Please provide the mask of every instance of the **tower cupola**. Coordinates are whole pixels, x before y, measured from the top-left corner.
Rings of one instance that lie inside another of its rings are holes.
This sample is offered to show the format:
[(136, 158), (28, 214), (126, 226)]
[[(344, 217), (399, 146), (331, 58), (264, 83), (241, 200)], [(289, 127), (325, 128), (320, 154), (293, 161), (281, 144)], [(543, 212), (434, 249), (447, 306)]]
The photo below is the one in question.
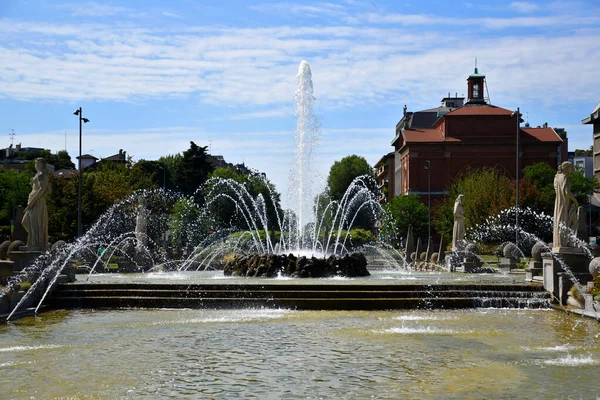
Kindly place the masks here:
[(475, 66), (474, 73), (469, 76), (467, 80), (468, 88), (467, 104), (486, 104), (486, 100), (484, 96), (485, 82), (485, 75), (479, 73), (477, 66)]

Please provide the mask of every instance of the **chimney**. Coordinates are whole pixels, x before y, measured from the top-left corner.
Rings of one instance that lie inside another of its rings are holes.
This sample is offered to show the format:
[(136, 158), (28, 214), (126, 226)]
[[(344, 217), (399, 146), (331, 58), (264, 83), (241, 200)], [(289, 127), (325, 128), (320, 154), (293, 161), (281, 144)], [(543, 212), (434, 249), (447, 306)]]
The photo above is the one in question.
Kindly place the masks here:
[(403, 110), (403, 115), (406, 116), (407, 112), (407, 107), (408, 106), (404, 105)]
[(548, 126), (548, 124), (546, 121), (543, 126), (545, 128), (549, 127)]

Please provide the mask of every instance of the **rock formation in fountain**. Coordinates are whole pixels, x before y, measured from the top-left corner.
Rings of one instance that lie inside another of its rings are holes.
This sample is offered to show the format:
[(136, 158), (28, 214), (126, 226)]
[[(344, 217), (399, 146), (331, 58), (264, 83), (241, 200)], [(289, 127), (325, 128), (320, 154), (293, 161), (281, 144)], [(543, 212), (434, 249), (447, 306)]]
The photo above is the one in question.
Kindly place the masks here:
[(464, 216), (463, 201), (464, 195), (460, 194), (457, 198), (454, 205), (454, 224), (453, 228), (452, 251), (461, 251), (464, 247), (464, 240), (466, 231), (465, 229)]
[(27, 244), (27, 250), (44, 251), (48, 248), (48, 217), (46, 203), (46, 197), (51, 194), (51, 185), (48, 174), (46, 162), (43, 158), (35, 158), (35, 168), (37, 172), (31, 180), (32, 190), (29, 195), (28, 199), (28, 203), (23, 215), (22, 224), (25, 229), (28, 233)]
[(326, 259), (314, 257), (296, 256), (292, 254), (287, 255), (265, 254), (237, 255), (225, 265), (224, 274), (228, 276), (263, 277), (270, 277), (285, 276), (299, 278), (318, 278), (338, 276), (347, 277), (362, 277), (371, 275), (367, 269), (367, 260), (363, 253), (353, 253), (340, 257), (332, 255)]

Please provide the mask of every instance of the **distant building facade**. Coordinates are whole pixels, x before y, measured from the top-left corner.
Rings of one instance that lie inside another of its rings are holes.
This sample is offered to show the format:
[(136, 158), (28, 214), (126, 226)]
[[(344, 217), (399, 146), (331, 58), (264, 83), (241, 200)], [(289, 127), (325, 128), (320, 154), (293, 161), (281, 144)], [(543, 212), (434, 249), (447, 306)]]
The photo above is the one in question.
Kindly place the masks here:
[[(546, 126), (534, 128), (520, 126), (520, 117), (517, 112), (489, 104), (489, 100), (484, 96), (485, 76), (476, 70), (467, 79), (467, 97), (443, 97), (441, 106), (417, 112), (408, 112), (405, 105), (403, 116), (396, 126), (396, 133), (392, 143), (395, 150), (395, 180), (394, 195), (416, 194), (424, 198), (429, 192), (433, 201), (443, 197), (446, 189), (455, 177), (469, 167), (477, 168), (486, 166), (498, 168), (511, 178), (515, 178), (517, 171), (522, 178), (522, 168), (540, 162), (547, 162), (552, 168), (556, 168), (563, 158), (559, 146), (564, 142), (554, 129)], [(519, 136), (518, 147), (518, 167), (517, 164), (517, 131)], [(428, 178), (430, 178), (430, 189), (428, 189)]]
[(596, 180), (600, 182), (600, 101), (590, 114), (590, 115), (582, 120), (582, 123), (592, 125), (593, 143), (593, 170)]
[(390, 152), (382, 157), (374, 166), (377, 185), (380, 191), (380, 194), (378, 199), (380, 203), (388, 203), (394, 196), (395, 166), (394, 168), (395, 160), (395, 156), (394, 152)]

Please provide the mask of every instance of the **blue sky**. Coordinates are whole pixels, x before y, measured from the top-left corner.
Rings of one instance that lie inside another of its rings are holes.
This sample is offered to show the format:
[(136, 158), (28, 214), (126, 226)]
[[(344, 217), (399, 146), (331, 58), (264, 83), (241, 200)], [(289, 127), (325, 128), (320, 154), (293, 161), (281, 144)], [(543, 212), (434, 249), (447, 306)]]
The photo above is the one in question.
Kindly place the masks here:
[(390, 144), (404, 104), (411, 111), (435, 107), (447, 93), (466, 93), (466, 80), (478, 58), (479, 71), (486, 75), (491, 103), (511, 110), (519, 107), (531, 124), (567, 128), (571, 150), (592, 146), (591, 127), (580, 124), (600, 100), (600, 4), (595, 1), (488, 1), (484, 2), (428, 1), (360, 1), (321, 2), (150, 0), (122, 1), (0, 0), (0, 133), (0, 148), (10, 145), (9, 133), (14, 129), (15, 143), (57, 151), (66, 148), (73, 157), (78, 154), (78, 122), (72, 111), (81, 106), (91, 122), (84, 127), (83, 152), (106, 158), (124, 148), (136, 161), (184, 151), (192, 140), (233, 163), (242, 162), (265, 173), (286, 194), (288, 173), (293, 160), (295, 74), (303, 58), (311, 64), (318, 115), (322, 126), (322, 140), (316, 152), (316, 168), (324, 179), (332, 162), (352, 153), (362, 155), (373, 165), (383, 154), (393, 150)]

